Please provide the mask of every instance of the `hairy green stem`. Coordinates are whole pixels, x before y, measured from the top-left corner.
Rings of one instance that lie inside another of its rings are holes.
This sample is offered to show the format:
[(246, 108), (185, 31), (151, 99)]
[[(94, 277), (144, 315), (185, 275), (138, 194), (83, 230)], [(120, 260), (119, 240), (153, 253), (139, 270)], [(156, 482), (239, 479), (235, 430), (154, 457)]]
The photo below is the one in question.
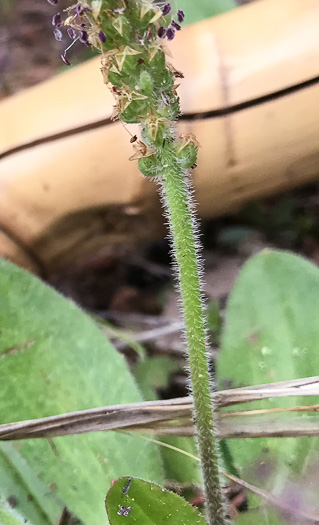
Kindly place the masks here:
[(194, 401), (194, 422), (196, 427), (198, 447), (202, 470), (206, 500), (206, 512), (209, 525), (225, 525), (226, 521), (223, 498), (220, 483), (218, 463), (219, 461), (217, 444), (214, 432), (209, 373), (206, 349), (206, 339), (203, 306), (200, 285), (200, 270), (198, 264), (196, 229), (192, 213), (191, 195), (187, 180), (175, 159), (170, 158), (167, 163), (161, 178), (163, 195), (171, 230), (173, 249), (177, 264), (179, 285), (181, 294), (185, 325), (192, 392)]
[[(68, 27), (68, 34), (100, 51), (103, 79), (113, 94), (116, 102), (112, 118), (119, 118), (127, 124), (139, 123), (141, 127), (141, 140), (136, 136), (132, 138), (134, 153), (129, 159), (138, 161), (140, 171), (147, 177), (156, 177), (161, 183), (164, 201), (171, 228), (173, 249), (176, 259), (184, 313), (191, 382), (194, 401), (194, 416), (206, 498), (208, 525), (225, 525), (225, 514), (219, 478), (217, 442), (214, 434), (213, 417), (207, 356), (203, 306), (200, 287), (200, 274), (195, 222), (192, 216), (191, 193), (187, 180), (186, 170), (196, 165), (198, 142), (192, 133), (175, 136), (175, 123), (180, 113), (179, 99), (175, 80), (184, 77), (174, 66), (166, 61), (167, 50), (164, 40), (171, 41), (180, 29), (185, 16), (183, 10), (178, 10), (169, 2), (156, 3), (151, 0), (82, 0), (68, 8), (64, 25)], [(60, 39), (61, 14), (57, 13), (53, 18), (56, 38)], [(70, 45), (61, 57), (65, 65), (71, 65), (66, 55)]]

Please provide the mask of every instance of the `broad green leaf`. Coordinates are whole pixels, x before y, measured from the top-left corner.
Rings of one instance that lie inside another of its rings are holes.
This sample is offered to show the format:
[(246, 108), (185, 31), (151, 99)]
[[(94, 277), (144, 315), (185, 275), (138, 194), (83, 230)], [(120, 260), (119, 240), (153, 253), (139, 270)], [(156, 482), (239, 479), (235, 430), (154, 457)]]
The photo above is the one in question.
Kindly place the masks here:
[(106, 507), (109, 519), (111, 525), (122, 525), (125, 521), (125, 525), (135, 524), (142, 525), (163, 525), (169, 523), (176, 525), (207, 525), (206, 521), (191, 505), (178, 495), (156, 485), (139, 479), (126, 477), (117, 480), (108, 493), (106, 499)]
[(134, 350), (140, 359), (144, 360), (146, 356), (146, 351), (142, 344), (134, 340), (133, 335), (127, 333), (123, 330), (112, 325), (112, 324), (98, 316), (92, 316), (93, 320), (95, 320), (97, 324), (101, 329), (108, 339), (112, 340), (113, 337), (124, 343), (133, 350)]
[(192, 455), (197, 456), (197, 448), (194, 439), (190, 437), (172, 436), (163, 436), (159, 438), (162, 442), (181, 450), (175, 450), (165, 447), (166, 446), (160, 447), (164, 465), (166, 479), (171, 480), (175, 480), (179, 483), (184, 484), (201, 484), (202, 481), (198, 461), (188, 456), (184, 455), (182, 451), (184, 451)]
[(196, 2), (193, 0), (178, 0), (178, 8), (183, 10), (185, 13), (185, 23), (188, 24), (196, 22), (228, 11), (236, 7), (236, 3), (235, 0), (200, 0)]
[[(142, 398), (122, 356), (117, 353), (94, 323), (70, 301), (66, 300), (33, 276), (3, 259), (0, 263), (0, 353), (2, 357), (0, 371), (1, 396), (0, 401), (0, 421), (5, 422), (30, 419), (106, 405), (138, 401)], [(105, 523), (104, 497), (106, 488), (114, 477), (131, 474), (162, 482), (162, 466), (158, 449), (154, 444), (125, 435), (107, 432), (42, 440), (24, 440), (13, 445), (27, 462), (42, 482), (76, 515), (87, 525), (99, 525)], [(57, 516), (50, 515), (47, 519), (34, 521), (34, 525), (46, 525), (56, 521)], [(4, 473), (0, 474), (0, 485), (5, 484)], [(1, 447), (4, 456), (8, 453), (5, 447)]]
[[(253, 258), (244, 266), (228, 302), (226, 317), (226, 325), (222, 340), (222, 345), (217, 364), (217, 376), (220, 387), (232, 386), (234, 387), (281, 381), (310, 376), (318, 373), (319, 367), (318, 336), (319, 304), (319, 269), (302, 258), (285, 252), (265, 250)], [(311, 464), (318, 452), (318, 438), (278, 439), (245, 439), (227, 440), (236, 466), (239, 470), (242, 478), (258, 486), (279, 494), (284, 490), (288, 479), (294, 475), (294, 481), (301, 481), (301, 471)], [(309, 404), (309, 398), (294, 398), (267, 400), (246, 405), (244, 409), (290, 406), (301, 404)], [(311, 403), (318, 403), (318, 398), (311, 398)], [(280, 413), (278, 417), (289, 417), (289, 413), (284, 416)]]
[(153, 400), (157, 399), (157, 390), (161, 388), (167, 388), (171, 374), (172, 374), (181, 368), (180, 367), (177, 361), (167, 356), (154, 356), (156, 357), (147, 358), (136, 363), (133, 367), (132, 371), (140, 388), (145, 400)]
[(62, 511), (63, 506), (62, 502), (57, 497), (54, 490), (49, 488), (43, 483), (21, 455), (13, 444), (8, 442), (2, 442), (0, 448), (0, 491), (1, 497), (8, 501), (12, 501), (21, 514), (28, 517), (32, 523), (55, 524)]
[(0, 499), (0, 524), (3, 525), (31, 525), (29, 521), (24, 518), (15, 510), (10, 507), (10, 505), (1, 498)]

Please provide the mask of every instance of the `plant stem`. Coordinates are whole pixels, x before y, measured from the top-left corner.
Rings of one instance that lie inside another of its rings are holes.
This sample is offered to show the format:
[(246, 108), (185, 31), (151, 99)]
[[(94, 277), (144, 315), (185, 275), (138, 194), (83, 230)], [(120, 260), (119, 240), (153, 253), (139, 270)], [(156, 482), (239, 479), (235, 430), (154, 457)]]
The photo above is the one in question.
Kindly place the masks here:
[[(171, 40), (180, 29), (185, 16), (183, 11), (172, 8), (171, 4), (158, 5), (151, 0), (136, 0), (132, 1), (112, 0), (91, 3), (91, 8), (83, 0), (67, 8), (67, 17), (64, 22), (73, 38), (77, 35), (81, 42), (97, 48), (102, 54), (102, 70), (104, 81), (111, 90), (116, 100), (114, 116), (129, 124), (138, 123), (142, 126), (142, 140), (133, 139), (134, 154), (129, 159), (138, 159), (139, 168), (144, 176), (156, 177), (161, 182), (164, 202), (171, 228), (173, 250), (176, 260), (184, 314), (192, 393), (194, 398), (194, 416), (206, 498), (207, 517), (209, 525), (225, 525), (225, 514), (219, 476), (217, 442), (214, 435), (213, 418), (205, 334), (204, 315), (200, 285), (200, 273), (195, 221), (192, 215), (191, 191), (186, 180), (185, 169), (192, 167), (196, 161), (198, 142), (192, 134), (183, 134), (176, 138), (173, 129), (180, 112), (179, 98), (176, 92), (175, 80), (184, 76), (166, 61), (164, 39)], [(57, 31), (62, 22), (60, 14), (56, 14), (54, 18)], [(69, 46), (61, 57), (65, 65), (71, 65), (66, 56)]]
[(207, 355), (206, 350), (206, 338), (204, 320), (204, 312), (201, 294), (200, 281), (200, 269), (198, 263), (198, 242), (196, 238), (196, 227), (193, 214), (189, 184), (176, 160), (170, 156), (166, 162), (161, 179), (163, 199), (170, 225), (173, 250), (177, 264), (179, 285), (181, 294), (188, 352), (192, 393), (194, 400), (194, 411), (193, 416), (196, 429), (198, 446), (201, 463), (206, 501), (206, 512), (209, 525), (226, 525), (223, 498), (220, 483), (218, 463), (218, 446), (214, 435), (213, 416)]

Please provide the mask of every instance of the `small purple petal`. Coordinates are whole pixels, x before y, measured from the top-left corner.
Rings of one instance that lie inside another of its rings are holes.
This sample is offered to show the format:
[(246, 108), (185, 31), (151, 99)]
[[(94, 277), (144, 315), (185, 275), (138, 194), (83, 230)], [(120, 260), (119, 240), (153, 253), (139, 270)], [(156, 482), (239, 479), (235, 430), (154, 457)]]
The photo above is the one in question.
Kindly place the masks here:
[(185, 15), (183, 11), (182, 10), (178, 10), (177, 14), (178, 22), (181, 23), (184, 21)]
[(72, 39), (74, 40), (76, 36), (76, 32), (75, 31), (72, 27), (68, 27), (67, 32), (68, 36)]
[(115, 14), (122, 14), (124, 10), (123, 8), (116, 8), (118, 9), (113, 9), (112, 13), (113, 12)]
[(171, 26), (178, 31), (181, 30), (181, 26), (178, 24), (173, 20), (171, 23)]
[(152, 38), (152, 32), (151, 28), (149, 28), (146, 36), (146, 39), (149, 40)]
[(71, 66), (71, 64), (68, 60), (65, 55), (61, 54), (63, 55), (60, 55), (60, 57), (64, 64), (68, 66)]
[(164, 27), (162, 26), (158, 29), (158, 33), (157, 33), (160, 38), (164, 38), (166, 34), (166, 31)]
[(61, 27), (62, 25), (62, 21), (60, 13), (58, 13), (54, 15), (52, 19), (52, 25), (55, 27)]
[(85, 31), (81, 31), (79, 35), (79, 41), (84, 44), (87, 44), (88, 42), (88, 33)]
[(49, 4), (50, 3), (52, 5), (57, 5), (58, 1), (59, 0), (47, 0)]
[(98, 33), (98, 37), (101, 42), (104, 43), (106, 42), (106, 34), (102, 31), (101, 31)]
[(168, 2), (168, 4), (165, 4), (162, 9), (163, 16), (167, 15), (171, 10), (171, 6)]
[(60, 29), (57, 28), (53, 31), (54, 35), (54, 36), (57, 41), (61, 41), (63, 37), (63, 35)]
[(175, 30), (171, 27), (170, 26), (167, 30), (166, 35), (167, 36), (167, 40), (171, 41), (171, 39), (172, 41), (175, 35)]

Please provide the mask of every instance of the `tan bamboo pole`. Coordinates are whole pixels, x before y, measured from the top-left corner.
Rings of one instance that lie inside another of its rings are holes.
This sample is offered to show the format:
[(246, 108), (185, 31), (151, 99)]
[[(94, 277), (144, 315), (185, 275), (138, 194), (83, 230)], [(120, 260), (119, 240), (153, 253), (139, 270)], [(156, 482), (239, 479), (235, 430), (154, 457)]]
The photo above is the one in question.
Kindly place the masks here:
[[(201, 145), (198, 168), (193, 172), (200, 215), (205, 218), (236, 211), (248, 200), (286, 190), (316, 179), (319, 173), (319, 0), (261, 0), (212, 19), (184, 28), (173, 43), (174, 65), (186, 75), (179, 88), (184, 116), (179, 125), (180, 131), (195, 133)], [(65, 72), (46, 82), (2, 101), (0, 106), (0, 254), (36, 271), (42, 268), (51, 271), (111, 244), (132, 241), (153, 235), (163, 224), (153, 184), (139, 176), (136, 163), (128, 160), (132, 152), (129, 133), (117, 122), (74, 134), (72, 129), (109, 118), (112, 112), (112, 97), (103, 84), (97, 58)], [(32, 141), (51, 136), (48, 140), (31, 147)]]

